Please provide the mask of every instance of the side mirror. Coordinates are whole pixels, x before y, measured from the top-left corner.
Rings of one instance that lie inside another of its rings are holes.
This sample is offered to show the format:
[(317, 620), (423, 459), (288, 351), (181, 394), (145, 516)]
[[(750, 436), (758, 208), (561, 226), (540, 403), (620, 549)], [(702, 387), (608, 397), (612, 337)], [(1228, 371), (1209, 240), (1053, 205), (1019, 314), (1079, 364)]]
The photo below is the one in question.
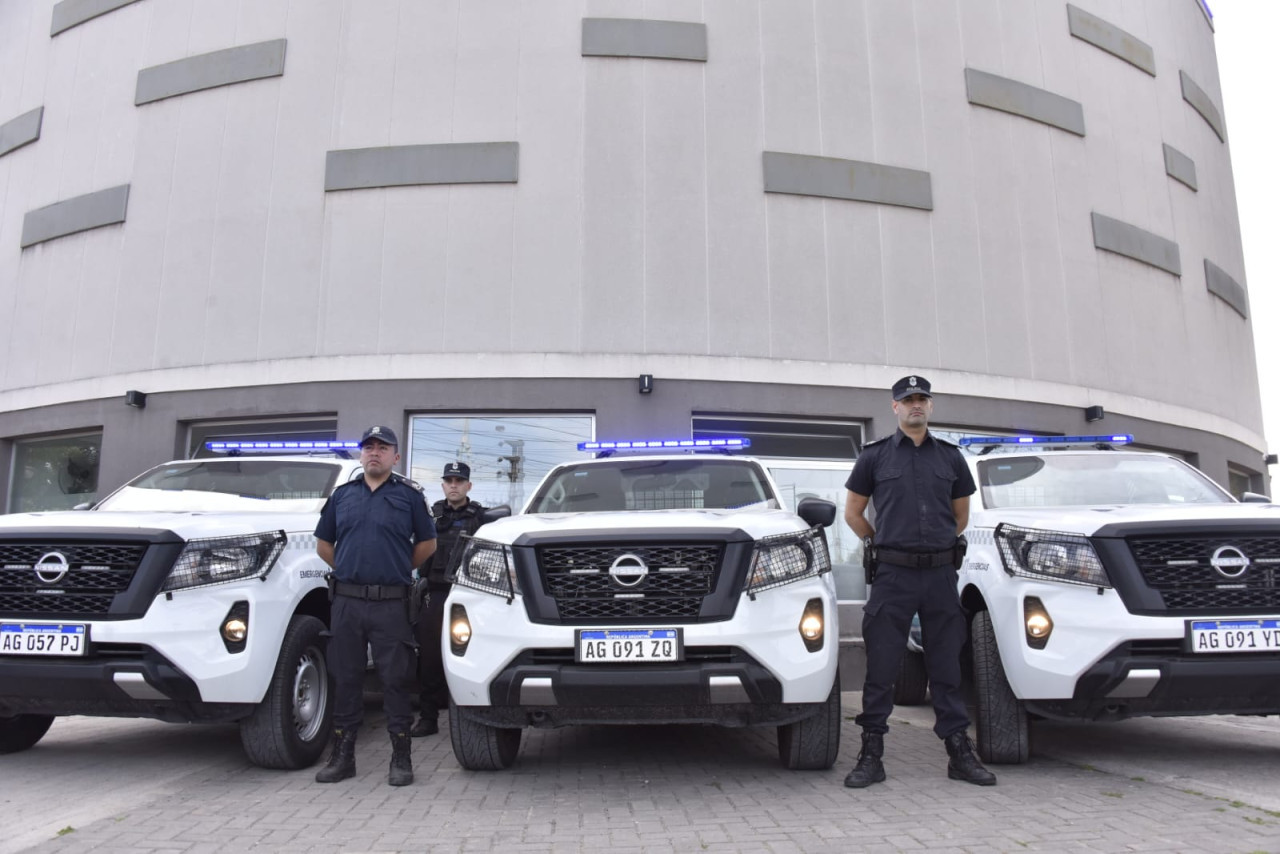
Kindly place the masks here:
[(504, 504), (488, 508), (483, 511), (481, 515), (482, 524), (487, 524), (494, 521), (511, 516), (512, 512), (510, 506)]
[(835, 521), (837, 508), (834, 502), (811, 497), (802, 499), (797, 506), (797, 514), (807, 523), (811, 526), (828, 527)]
[(77, 511), (86, 511), (92, 509), (93, 505), (93, 502), (83, 502), (73, 506), (72, 510)]
[(1270, 497), (1264, 494), (1252, 492), (1244, 492), (1242, 495), (1242, 501), (1245, 503), (1262, 503), (1267, 504), (1272, 503)]

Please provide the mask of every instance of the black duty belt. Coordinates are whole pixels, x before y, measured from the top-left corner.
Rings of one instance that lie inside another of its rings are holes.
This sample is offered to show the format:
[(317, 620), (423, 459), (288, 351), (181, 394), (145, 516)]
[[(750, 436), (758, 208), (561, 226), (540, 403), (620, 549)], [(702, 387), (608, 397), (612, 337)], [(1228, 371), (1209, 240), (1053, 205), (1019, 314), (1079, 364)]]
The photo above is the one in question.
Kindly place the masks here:
[(913, 552), (901, 551), (875, 546), (874, 559), (879, 562), (883, 562), (899, 566), (919, 568), (934, 568), (950, 565), (954, 565), (958, 562), (955, 548), (934, 552)]
[(388, 600), (403, 599), (408, 598), (410, 587), (402, 585), (365, 585), (337, 582), (335, 588), (336, 595), (369, 600)]

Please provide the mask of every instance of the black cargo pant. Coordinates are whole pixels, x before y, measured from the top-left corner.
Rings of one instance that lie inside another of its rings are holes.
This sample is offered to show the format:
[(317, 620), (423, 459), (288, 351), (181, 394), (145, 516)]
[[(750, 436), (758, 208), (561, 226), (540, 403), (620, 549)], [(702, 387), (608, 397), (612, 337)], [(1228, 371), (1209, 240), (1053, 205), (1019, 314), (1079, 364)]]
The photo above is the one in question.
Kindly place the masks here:
[(335, 685), (334, 725), (344, 729), (358, 727), (363, 719), (363, 692), (368, 650), (370, 650), (382, 685), (388, 732), (405, 733), (412, 727), (411, 686), (414, 669), (414, 641), (404, 599), (368, 600), (340, 595), (334, 597), (331, 607), (331, 637), (328, 649), (328, 658)]
[(967, 634), (966, 617), (960, 604), (957, 589), (957, 571), (953, 565), (925, 569), (898, 566), (881, 561), (864, 610), (863, 631), (867, 662), (867, 672), (863, 692), (863, 711), (854, 721), (867, 732), (884, 734), (888, 731), (887, 720), (893, 709), (893, 689), (898, 676), (913, 616), (919, 613), (925, 661), (935, 715), (934, 732), (941, 738), (967, 729), (970, 723), (964, 703), (960, 658)]
[(418, 645), (418, 675), (420, 686), (420, 709), (423, 717), (431, 717), (448, 706), (449, 694), (443, 665), (442, 636), (445, 602), (451, 588), (450, 584), (432, 582), (429, 586), (429, 597), (426, 605), (419, 613), (415, 628), (415, 634)]

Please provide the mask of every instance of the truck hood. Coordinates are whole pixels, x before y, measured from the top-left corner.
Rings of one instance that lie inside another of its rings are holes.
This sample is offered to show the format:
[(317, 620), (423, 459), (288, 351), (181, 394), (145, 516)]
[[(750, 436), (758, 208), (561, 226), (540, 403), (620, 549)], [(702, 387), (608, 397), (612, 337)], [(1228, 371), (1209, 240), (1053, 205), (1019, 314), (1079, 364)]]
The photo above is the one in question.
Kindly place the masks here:
[(1186, 524), (1190, 529), (1206, 521), (1218, 526), (1224, 523), (1237, 522), (1254, 525), (1269, 522), (1280, 527), (1280, 505), (1262, 504), (1223, 503), (1187, 505), (1173, 504), (1151, 505), (1118, 505), (1078, 507), (1014, 508), (976, 511), (971, 515), (970, 528), (993, 528), (1002, 522), (1024, 527), (1091, 535), (1104, 526), (1130, 523), (1141, 524), (1160, 522)]
[(542, 535), (562, 533), (566, 536), (584, 533), (616, 532), (621, 537), (636, 533), (673, 533), (681, 535), (694, 535), (712, 530), (737, 529), (756, 539), (768, 536), (805, 530), (809, 527), (802, 519), (788, 511), (759, 506), (735, 509), (696, 509), (516, 515), (487, 524), (477, 531), (477, 538), (511, 545), (521, 535), (534, 533)]
[(110, 511), (52, 511), (16, 514), (0, 516), (0, 537), (21, 533), (32, 533), (54, 535), (58, 532), (107, 532), (114, 530), (133, 532), (148, 530), (168, 530), (185, 539), (213, 537), (281, 530), (294, 534), (313, 534), (318, 518), (316, 513), (243, 512), (239, 513), (225, 513), (202, 511), (162, 512)]

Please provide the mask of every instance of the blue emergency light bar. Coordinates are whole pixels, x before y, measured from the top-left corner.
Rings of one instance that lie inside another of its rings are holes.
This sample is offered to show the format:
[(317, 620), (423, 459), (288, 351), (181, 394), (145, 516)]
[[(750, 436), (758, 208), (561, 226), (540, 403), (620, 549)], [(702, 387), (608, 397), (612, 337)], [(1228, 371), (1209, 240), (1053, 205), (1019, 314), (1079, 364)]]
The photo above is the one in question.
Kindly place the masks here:
[(260, 453), (314, 451), (335, 451), (358, 450), (360, 443), (353, 441), (313, 441), (274, 440), (270, 441), (206, 441), (205, 448), (212, 452), (236, 452), (240, 453), (251, 452)]
[(1106, 435), (1078, 436), (990, 436), (964, 437), (959, 440), (960, 446), (1033, 445), (1043, 445), (1060, 446), (1064, 445), (1129, 444), (1133, 442), (1133, 436), (1129, 434), (1110, 434)]
[(747, 438), (716, 438), (712, 439), (648, 440), (580, 442), (577, 446), (580, 451), (655, 450), (671, 449), (675, 450), (688, 449), (733, 449), (750, 447), (751, 441)]

